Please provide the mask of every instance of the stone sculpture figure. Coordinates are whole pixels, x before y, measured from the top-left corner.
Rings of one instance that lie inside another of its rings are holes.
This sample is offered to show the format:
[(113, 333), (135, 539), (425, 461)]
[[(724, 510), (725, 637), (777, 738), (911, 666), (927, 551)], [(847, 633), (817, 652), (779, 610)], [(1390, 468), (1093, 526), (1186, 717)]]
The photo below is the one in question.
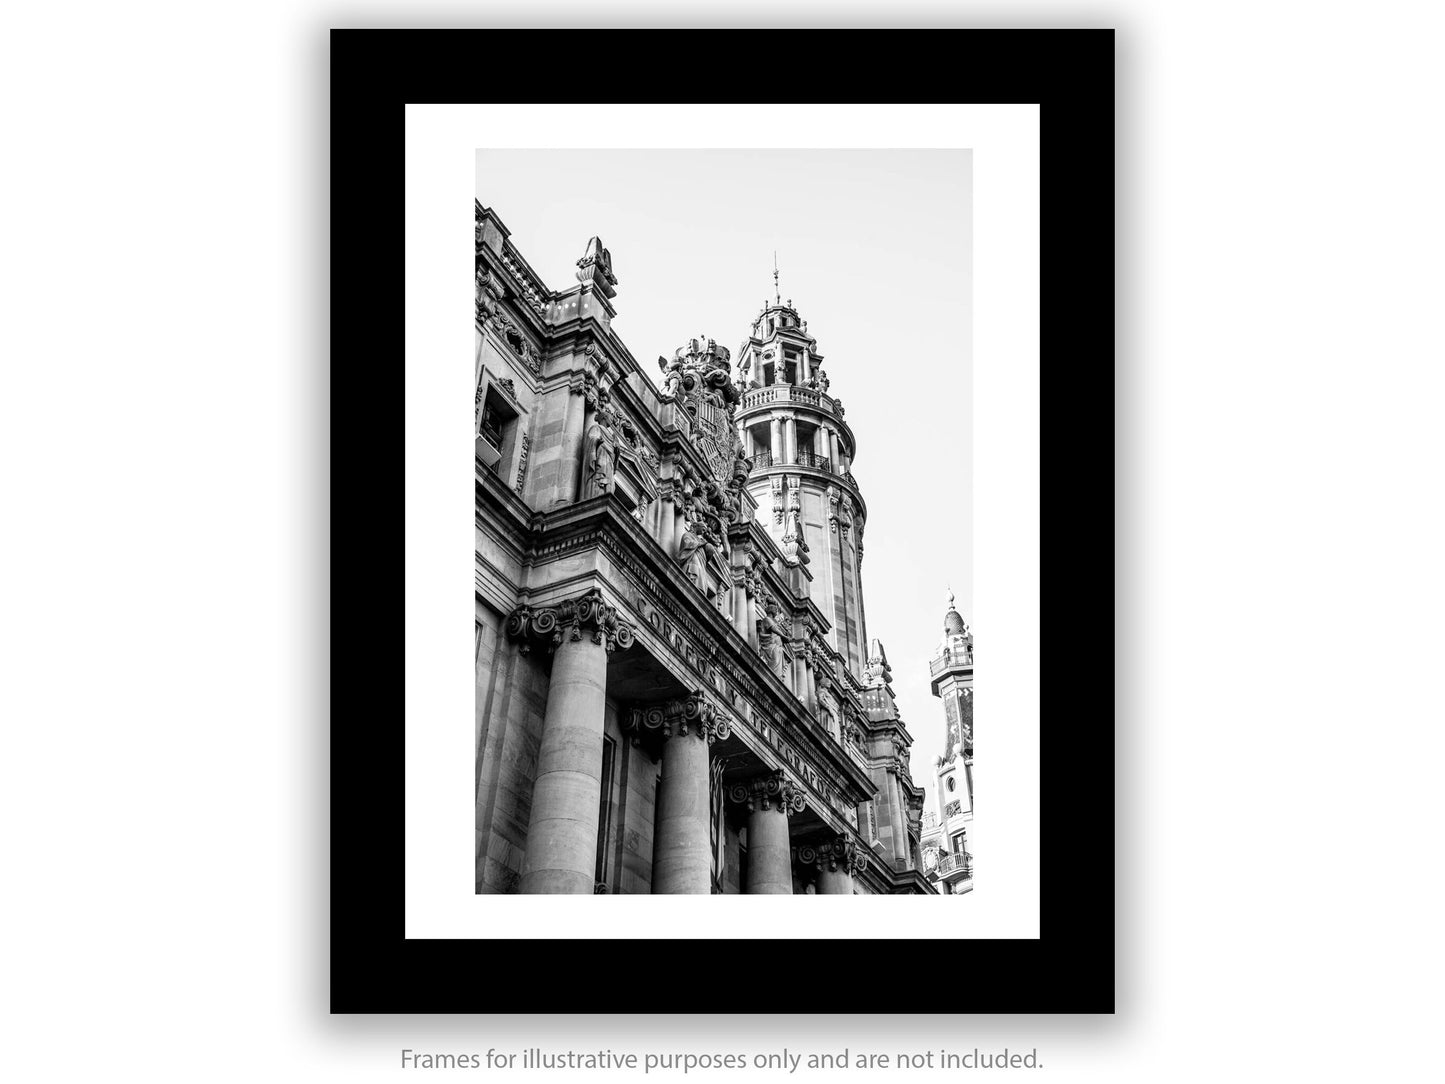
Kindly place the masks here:
[(585, 445), (586, 453), (582, 498), (586, 499), (611, 491), (613, 483), (616, 441), (612, 411), (604, 405), (597, 410), (587, 432)]
[(775, 674), (781, 671), (782, 658), (778, 621), (779, 605), (770, 594), (764, 600), (764, 616), (757, 621), (760, 655)]
[(702, 583), (702, 570), (705, 560), (705, 540), (694, 524), (689, 523), (679, 542), (679, 547), (676, 559), (690, 581), (697, 585)]

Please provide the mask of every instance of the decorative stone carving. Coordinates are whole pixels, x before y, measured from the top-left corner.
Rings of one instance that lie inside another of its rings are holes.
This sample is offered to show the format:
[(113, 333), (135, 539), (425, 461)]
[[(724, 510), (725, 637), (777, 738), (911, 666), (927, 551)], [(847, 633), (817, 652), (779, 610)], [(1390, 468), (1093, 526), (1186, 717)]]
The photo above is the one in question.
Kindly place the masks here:
[(508, 243), (504, 247), (500, 257), (502, 265), (515, 281), (520, 291), (521, 299), (540, 316), (545, 315), (547, 308), (547, 292), (543, 286), (529, 274), (520, 258)]
[(610, 407), (604, 404), (597, 409), (586, 433), (582, 500), (612, 491), (614, 477), (617, 437), (613, 413)]
[(499, 336), (513, 354), (535, 375), (540, 375), (541, 367), (541, 356), (517, 326), (500, 307), (493, 307), (489, 321), (494, 324)]
[(880, 639), (874, 638), (870, 642), (865, 672), (865, 681), (870, 686), (877, 687), (891, 684), (892, 677), (890, 665), (886, 657), (886, 652)]
[(624, 730), (628, 733), (633, 746), (638, 745), (646, 734), (653, 733), (665, 740), (692, 735), (708, 742), (727, 740), (731, 732), (727, 718), (700, 692), (693, 692), (683, 699), (634, 708), (624, 723)]
[(590, 369), (585, 369), (578, 371), (573, 371), (569, 377), (569, 389), (572, 394), (582, 395), (588, 407), (595, 409), (599, 402), (599, 387), (597, 375)]
[(778, 770), (756, 778), (746, 783), (732, 786), (729, 790), (729, 797), (734, 803), (746, 805), (750, 812), (777, 808), (789, 815), (802, 811), (805, 807), (805, 798), (800, 786), (782, 771)]
[(781, 630), (779, 618), (780, 608), (778, 602), (769, 594), (764, 597), (764, 616), (757, 623), (760, 656), (774, 673), (780, 674), (782, 670)]
[(697, 585), (702, 584), (702, 571), (705, 565), (705, 539), (700, 529), (690, 521), (680, 539), (676, 560), (682, 566), (684, 573), (691, 582)]
[(745, 455), (740, 444), (735, 449), (731, 477), (727, 484), (726, 489), (730, 510), (735, 519), (744, 518), (744, 506), (743, 495), (746, 490), (747, 482), (753, 468), (753, 460)]
[(809, 564), (808, 554), (809, 548), (804, 538), (801, 522), (800, 495), (800, 479), (791, 478), (784, 515), (784, 533), (780, 545), (784, 558), (792, 565)]
[(783, 475), (772, 475), (769, 479), (772, 496), (772, 508), (775, 524), (783, 523), (785, 513), (784, 506), (784, 495), (783, 491), (784, 479)]
[(816, 869), (851, 873), (863, 871), (867, 865), (867, 856), (850, 836), (840, 835), (833, 839), (814, 844), (800, 846), (794, 849), (794, 857), (800, 865)]
[(592, 283), (600, 294), (609, 299), (615, 296), (617, 279), (613, 273), (610, 252), (601, 244), (599, 236), (590, 238), (583, 256), (577, 262), (578, 271), (575, 276), (579, 282)]
[(735, 472), (740, 441), (734, 421), (735, 409), (741, 394), (729, 373), (730, 352), (711, 339), (699, 338), (690, 340), (675, 351), (672, 359), (658, 358), (659, 367), (664, 376), (664, 398), (671, 400), (688, 413), (692, 421), (690, 439), (709, 466), (714, 481), (724, 487), (728, 486)]
[(840, 493), (836, 486), (829, 485), (827, 489), (827, 496), (829, 507), (828, 521), (831, 533), (837, 533), (839, 521), (838, 508), (839, 510)]
[(631, 647), (635, 640), (635, 633), (630, 623), (618, 617), (618, 610), (604, 602), (600, 589), (592, 588), (576, 599), (569, 599), (544, 607), (519, 606), (507, 619), (506, 630), (508, 638), (519, 643), (519, 651), (528, 655), (533, 644), (538, 643), (553, 651), (567, 637), (574, 641), (580, 641), (584, 630), (590, 631), (594, 643), (603, 644), (608, 652)]

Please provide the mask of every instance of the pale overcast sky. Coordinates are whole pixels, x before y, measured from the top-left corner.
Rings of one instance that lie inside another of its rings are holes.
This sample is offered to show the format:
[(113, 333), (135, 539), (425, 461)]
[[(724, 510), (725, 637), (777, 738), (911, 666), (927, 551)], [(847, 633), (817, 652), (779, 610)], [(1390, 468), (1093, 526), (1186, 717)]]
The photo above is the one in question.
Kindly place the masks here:
[(932, 761), (945, 741), (942, 705), (929, 691), (928, 662), (941, 638), (946, 586), (951, 584), (960, 611), (972, 627), (971, 152), (958, 150), (616, 150), (478, 151), (476, 198), (496, 211), (524, 256), (551, 290), (568, 288), (589, 236), (599, 235), (611, 254), (617, 285), (615, 330), (656, 384), (656, 360), (693, 336), (711, 336), (734, 354), (773, 288), (773, 252), (777, 250), (782, 298), (793, 300), (824, 358), (833, 395), (842, 400), (859, 445), (852, 469), (868, 506), (862, 573), (868, 635), (885, 644), (900, 712), (915, 740), (912, 763), (915, 781), (933, 791)]

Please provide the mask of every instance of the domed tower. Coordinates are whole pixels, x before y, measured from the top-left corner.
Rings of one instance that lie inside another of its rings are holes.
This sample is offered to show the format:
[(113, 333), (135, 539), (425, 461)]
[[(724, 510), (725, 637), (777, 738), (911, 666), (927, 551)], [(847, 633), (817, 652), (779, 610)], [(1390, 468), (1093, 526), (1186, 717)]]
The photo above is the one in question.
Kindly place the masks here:
[(866, 507), (850, 469), (856, 443), (841, 402), (830, 394), (831, 383), (816, 343), (792, 303), (778, 300), (763, 307), (738, 351), (735, 382), (743, 392), (736, 416), (744, 452), (754, 463), (747, 485), (758, 506), (758, 517), (777, 541), (788, 563), (806, 564), (811, 575), (810, 598), (831, 623), (828, 640), (860, 678), (868, 664), (867, 640), (860, 573)]
[(935, 760), (937, 817), (924, 836), (925, 863), (947, 892), (960, 893), (972, 890), (972, 855), (968, 847), (973, 815), (973, 635), (955, 607), (953, 594), (949, 592), (941, 642), (930, 664), (931, 691), (944, 701), (946, 724), (945, 749)]
[(950, 590), (944, 621), (944, 633), (937, 652), (930, 662), (931, 687), (934, 695), (944, 700), (947, 731), (943, 761), (951, 764), (960, 754), (971, 762), (973, 750), (972, 688), (973, 684), (973, 637), (966, 623), (955, 607), (954, 596)]

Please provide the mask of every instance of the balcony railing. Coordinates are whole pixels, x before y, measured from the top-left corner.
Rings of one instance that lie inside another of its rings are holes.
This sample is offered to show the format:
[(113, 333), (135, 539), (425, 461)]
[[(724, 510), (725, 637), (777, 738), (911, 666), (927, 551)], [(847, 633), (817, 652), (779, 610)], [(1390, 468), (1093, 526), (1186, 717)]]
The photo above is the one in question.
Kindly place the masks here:
[(972, 649), (965, 652), (955, 652), (947, 651), (937, 659), (930, 661), (930, 677), (936, 677), (948, 670), (959, 666), (973, 667), (974, 661)]
[[(765, 469), (773, 466), (796, 465), (820, 470), (830, 473), (839, 473), (831, 459), (809, 451), (799, 450), (794, 464), (789, 464), (785, 458), (775, 459), (770, 450), (763, 449), (756, 452), (752, 458), (754, 470)], [(856, 486), (850, 472), (841, 474), (847, 481)]]
[(798, 403), (822, 408), (832, 413), (841, 415), (833, 398), (826, 394), (806, 387), (784, 384), (777, 384), (749, 390), (743, 394), (739, 408), (744, 411), (758, 406), (775, 403)]
[(972, 878), (972, 856), (967, 851), (954, 853), (945, 853), (940, 855), (937, 867), (938, 874), (942, 877), (947, 877), (952, 874), (960, 874), (959, 880)]

